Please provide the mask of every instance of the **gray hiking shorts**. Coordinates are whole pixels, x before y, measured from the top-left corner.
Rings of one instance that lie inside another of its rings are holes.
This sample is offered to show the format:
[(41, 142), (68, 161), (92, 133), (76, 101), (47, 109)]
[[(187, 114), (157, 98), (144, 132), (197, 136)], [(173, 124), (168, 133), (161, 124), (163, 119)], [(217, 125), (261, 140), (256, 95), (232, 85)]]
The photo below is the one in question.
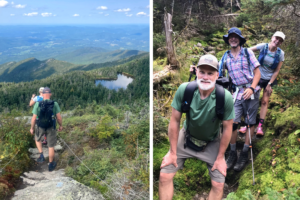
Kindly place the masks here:
[(183, 168), (185, 160), (188, 158), (196, 158), (202, 161), (206, 162), (211, 180), (213, 180), (220, 183), (224, 183), (225, 181), (225, 176), (224, 176), (217, 170), (211, 171), (211, 169), (217, 157), (219, 149), (220, 143), (220, 138), (218, 137), (213, 141), (208, 143), (204, 151), (198, 152), (195, 151), (187, 147), (184, 150), (184, 145), (185, 139), (184, 141), (185, 130), (186, 129), (182, 128), (179, 133), (178, 141), (177, 146), (177, 163), (178, 167), (176, 168), (173, 164), (166, 166), (161, 169), (161, 173), (174, 173)]
[(53, 127), (45, 129), (40, 127), (36, 126), (35, 133), (35, 140), (41, 142), (42, 138), (43, 140), (44, 133), (47, 138), (47, 146), (50, 147), (54, 147), (56, 145), (57, 141), (57, 136), (56, 131)]
[[(259, 102), (260, 90), (254, 94), (254, 98), (252, 101), (251, 99), (245, 100), (244, 99), (238, 100), (237, 98), (234, 104), (235, 117), (234, 122), (236, 122), (240, 123), (241, 121), (241, 117), (244, 116), (245, 122), (247, 124), (253, 125), (256, 124), (256, 117), (258, 110), (259, 106)], [(249, 121), (248, 118), (247, 113), (249, 110)]]

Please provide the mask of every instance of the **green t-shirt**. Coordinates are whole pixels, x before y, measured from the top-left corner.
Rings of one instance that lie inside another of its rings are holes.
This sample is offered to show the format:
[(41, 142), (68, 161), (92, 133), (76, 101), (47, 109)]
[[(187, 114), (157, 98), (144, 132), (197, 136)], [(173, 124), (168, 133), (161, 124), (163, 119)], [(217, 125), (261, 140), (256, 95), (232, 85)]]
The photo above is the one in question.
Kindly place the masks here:
[[(56, 114), (61, 112), (60, 108), (57, 102), (54, 102), (53, 113), (54, 116), (56, 116)], [(38, 115), (40, 111), (39, 104), (39, 102), (36, 102), (33, 109), (32, 113)], [(49, 101), (48, 99), (44, 101)]]
[[(221, 120), (216, 117), (216, 110), (215, 108), (216, 104), (216, 100), (215, 89), (210, 95), (210, 96), (203, 100), (201, 100), (200, 95), (199, 88), (194, 93), (192, 102), (190, 108), (190, 119), (189, 126), (190, 134), (194, 137), (200, 140), (207, 141), (211, 141), (215, 139), (218, 135), (220, 127)], [(224, 112), (224, 116), (223, 121), (227, 120), (234, 119), (235, 115), (234, 113), (233, 100), (232, 96), (229, 91), (225, 90), (225, 99)], [(184, 83), (179, 86), (172, 103), (171, 106), (178, 111), (181, 112), (181, 107), (182, 101), (186, 87), (188, 83)], [(184, 124), (184, 128), (187, 128), (185, 120)], [(216, 121), (212, 122), (214, 117)]]

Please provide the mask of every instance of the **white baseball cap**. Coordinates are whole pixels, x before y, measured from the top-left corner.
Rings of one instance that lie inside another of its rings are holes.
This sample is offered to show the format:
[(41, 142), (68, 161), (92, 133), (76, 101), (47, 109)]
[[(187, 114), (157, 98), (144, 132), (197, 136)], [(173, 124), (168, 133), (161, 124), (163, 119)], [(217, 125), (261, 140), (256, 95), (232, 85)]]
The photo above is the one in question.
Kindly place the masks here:
[(276, 36), (282, 38), (284, 40), (285, 40), (285, 36), (283, 32), (279, 31), (276, 31), (273, 36), (275, 37)]
[(39, 92), (43, 92), (44, 88), (45, 87), (41, 87), (39, 90)]

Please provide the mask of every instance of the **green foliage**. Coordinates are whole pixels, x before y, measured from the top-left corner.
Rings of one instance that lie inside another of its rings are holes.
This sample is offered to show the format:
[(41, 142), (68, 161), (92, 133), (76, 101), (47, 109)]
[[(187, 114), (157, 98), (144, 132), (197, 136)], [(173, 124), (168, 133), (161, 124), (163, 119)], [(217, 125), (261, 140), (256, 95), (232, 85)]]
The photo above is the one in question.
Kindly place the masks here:
[(111, 117), (108, 115), (104, 115), (106, 116), (102, 117), (99, 123), (95, 128), (91, 128), (90, 131), (90, 135), (94, 137), (96, 137), (101, 141), (110, 137), (116, 129), (116, 128), (112, 123)]
[(243, 195), (242, 196), (242, 197), (237, 196), (234, 192), (228, 194), (228, 195), (226, 198), (226, 200), (254, 200), (258, 199), (265, 200), (299, 200), (300, 198), (297, 194), (296, 191), (298, 190), (295, 188), (289, 188), (288, 190), (286, 189), (280, 190), (283, 192), (279, 192), (275, 190), (268, 187), (266, 187), (266, 196), (265, 194), (262, 198), (258, 198), (258, 196), (256, 195), (254, 196), (251, 192), (250, 190), (245, 190)]
[(247, 22), (245, 23), (249, 22), (249, 15), (245, 13), (241, 13), (236, 19), (237, 25), (238, 27), (242, 27), (245, 22)]
[(165, 39), (165, 35), (162, 33), (154, 33), (153, 38), (153, 59), (155, 59), (160, 56), (163, 57), (166, 55), (165, 51), (156, 51), (160, 48), (164, 48), (166, 43)]
[(26, 125), (24, 120), (17, 120), (11, 116), (0, 116), (0, 125), (1, 123), (0, 132), (0, 158), (1, 162), (0, 165), (0, 169), (4, 168), (2, 173), (0, 173), (0, 199), (5, 198), (5, 196), (11, 194), (14, 190), (17, 185), (21, 173), (29, 167), (30, 160), (28, 154), (28, 149), (32, 144), (33, 141), (29, 131), (30, 126)]

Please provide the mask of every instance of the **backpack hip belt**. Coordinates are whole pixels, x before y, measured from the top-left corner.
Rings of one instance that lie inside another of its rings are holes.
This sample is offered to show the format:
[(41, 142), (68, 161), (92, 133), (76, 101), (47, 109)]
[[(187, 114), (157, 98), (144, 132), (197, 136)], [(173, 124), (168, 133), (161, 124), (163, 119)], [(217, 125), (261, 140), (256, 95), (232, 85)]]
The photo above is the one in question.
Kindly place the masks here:
[(188, 145), (188, 147), (197, 152), (204, 151), (209, 142), (204, 141), (200, 140), (197, 139), (192, 136), (191, 135), (188, 129), (187, 131), (186, 129), (185, 133), (185, 137), (184, 150)]
[[(236, 86), (238, 85), (236, 85), (235, 84), (236, 90), (234, 94), (234, 99), (233, 101), (234, 103), (239, 92), (239, 89), (243, 88), (247, 88), (250, 87), (252, 83), (247, 83), (249, 84), (244, 84)], [(251, 100), (254, 100), (254, 94), (251, 95)]]

